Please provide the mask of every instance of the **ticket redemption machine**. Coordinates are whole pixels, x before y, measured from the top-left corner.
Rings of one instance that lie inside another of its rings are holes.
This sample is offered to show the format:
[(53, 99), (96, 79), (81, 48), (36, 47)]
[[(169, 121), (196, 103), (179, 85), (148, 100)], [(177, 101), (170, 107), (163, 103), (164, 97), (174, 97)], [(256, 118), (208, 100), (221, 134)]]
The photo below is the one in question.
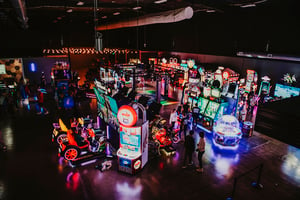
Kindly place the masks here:
[(135, 174), (139, 171), (144, 167), (148, 160), (148, 135), (149, 127), (148, 120), (146, 120), (146, 110), (141, 104), (137, 103), (133, 103), (129, 105), (125, 105), (121, 106), (118, 112), (117, 117), (119, 121), (120, 125), (119, 129), (120, 135), (120, 147), (117, 152), (118, 159), (119, 171), (125, 172), (131, 174)]

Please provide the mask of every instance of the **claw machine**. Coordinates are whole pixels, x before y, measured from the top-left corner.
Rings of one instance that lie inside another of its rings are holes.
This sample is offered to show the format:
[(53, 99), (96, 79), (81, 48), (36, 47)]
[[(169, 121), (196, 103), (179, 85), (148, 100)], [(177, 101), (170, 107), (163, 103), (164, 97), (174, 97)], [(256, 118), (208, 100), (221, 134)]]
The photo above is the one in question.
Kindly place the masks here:
[(144, 107), (140, 104), (135, 102), (129, 105), (124, 105), (120, 107), (117, 116), (120, 125), (119, 129), (120, 135), (120, 147), (117, 152), (118, 162), (118, 167), (119, 171), (125, 172), (131, 174), (135, 174), (141, 170), (144, 167), (148, 160), (148, 136), (149, 124), (147, 119), (146, 121), (146, 111)]

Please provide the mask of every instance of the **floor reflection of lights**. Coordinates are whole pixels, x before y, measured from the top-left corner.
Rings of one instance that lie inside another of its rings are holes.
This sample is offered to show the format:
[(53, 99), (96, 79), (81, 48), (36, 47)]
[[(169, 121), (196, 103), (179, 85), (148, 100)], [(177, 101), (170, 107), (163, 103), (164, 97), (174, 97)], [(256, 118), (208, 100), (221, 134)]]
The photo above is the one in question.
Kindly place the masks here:
[(300, 150), (296, 148), (292, 147), (289, 146), (287, 155), (284, 156), (284, 160), (281, 167), (282, 168), (282, 172), (299, 184), (300, 184)]
[(238, 152), (231, 150), (224, 150), (220, 149), (213, 144), (211, 140), (212, 140), (212, 138), (208, 139), (207, 137), (206, 139), (206, 148), (205, 157), (210, 161), (208, 162), (214, 163), (215, 170), (216, 172), (216, 176), (221, 179), (226, 178), (230, 178), (233, 174), (233, 167), (239, 160), (239, 156)]
[(5, 193), (5, 186), (3, 182), (1, 180), (0, 183), (0, 199), (4, 199)]
[(6, 143), (7, 149), (8, 150), (12, 150), (14, 146), (13, 130), (9, 127), (5, 128), (4, 127), (2, 134), (3, 132), (3, 141), (5, 145)]
[(139, 179), (138, 178), (134, 185), (130, 186), (127, 182), (121, 183), (117, 183), (116, 186), (116, 190), (117, 196), (119, 200), (136, 200), (140, 199), (142, 188), (141, 183), (139, 183)]

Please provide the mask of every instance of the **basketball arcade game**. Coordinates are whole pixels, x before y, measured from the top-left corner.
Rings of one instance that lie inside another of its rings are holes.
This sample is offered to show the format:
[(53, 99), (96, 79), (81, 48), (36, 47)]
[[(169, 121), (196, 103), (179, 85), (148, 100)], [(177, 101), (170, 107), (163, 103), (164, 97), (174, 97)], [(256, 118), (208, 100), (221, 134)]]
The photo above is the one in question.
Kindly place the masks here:
[[(119, 168), (118, 166), (119, 171), (125, 172), (131, 174), (135, 174), (141, 170), (144, 167), (148, 160), (148, 138), (149, 124), (147, 119), (146, 121), (146, 110), (141, 104), (137, 103), (133, 103), (129, 105), (124, 105), (120, 107), (119, 111), (117, 116), (120, 124), (120, 147), (117, 152), (118, 160)], [(141, 119), (138, 118), (141, 117)]]

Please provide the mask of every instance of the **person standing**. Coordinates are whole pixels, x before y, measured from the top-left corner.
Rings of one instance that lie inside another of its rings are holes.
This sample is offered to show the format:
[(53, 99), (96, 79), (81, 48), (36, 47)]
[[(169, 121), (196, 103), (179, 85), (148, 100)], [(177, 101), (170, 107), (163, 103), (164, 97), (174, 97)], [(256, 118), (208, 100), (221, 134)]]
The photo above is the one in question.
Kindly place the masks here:
[(197, 124), (200, 112), (200, 107), (199, 109), (197, 102), (194, 107), (192, 109), (193, 125), (193, 126), (197, 126)]
[(177, 120), (177, 114), (176, 109), (173, 109), (173, 110), (170, 115), (169, 124), (171, 124), (171, 130), (173, 130), (175, 123)]
[(192, 129), (189, 133), (189, 134), (186, 138), (184, 144), (185, 150), (184, 159), (184, 163), (182, 167), (182, 168), (186, 168), (187, 167), (186, 162), (188, 158), (188, 165), (192, 165), (193, 164), (192, 161), (192, 157), (195, 150), (195, 141), (193, 137), (194, 133), (194, 132)]
[(47, 109), (45, 108), (44, 103), (44, 94), (41, 89), (40, 86), (37, 91), (38, 91), (37, 95), (39, 108), (40, 110), (41, 111), (37, 112), (38, 115), (42, 114), (44, 111), (45, 116), (46, 115), (49, 113)]
[(199, 133), (200, 139), (198, 145), (197, 143), (198, 158), (199, 164), (199, 168), (196, 169), (197, 172), (201, 172), (202, 174), (203, 170), (203, 166), (202, 159), (203, 155), (205, 152), (205, 144), (206, 144), (204, 136), (204, 132), (202, 131), (200, 132)]

